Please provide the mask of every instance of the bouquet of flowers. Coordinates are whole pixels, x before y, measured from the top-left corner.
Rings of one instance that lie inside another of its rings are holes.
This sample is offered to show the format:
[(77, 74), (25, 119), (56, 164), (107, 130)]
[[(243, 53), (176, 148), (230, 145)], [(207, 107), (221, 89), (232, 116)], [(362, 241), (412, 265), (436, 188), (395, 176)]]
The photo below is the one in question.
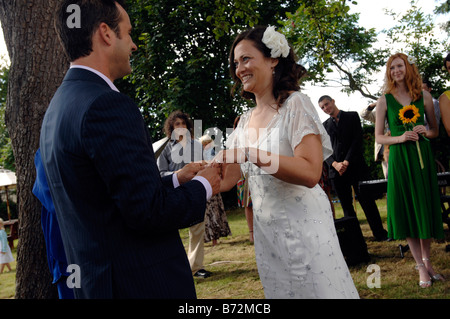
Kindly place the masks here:
[[(418, 108), (414, 105), (413, 104), (411, 105), (407, 105), (400, 109), (399, 114), (399, 119), (400, 119), (407, 130), (412, 130), (420, 115)], [(420, 148), (419, 142), (417, 139), (416, 144), (421, 167), (423, 170), (424, 166)]]

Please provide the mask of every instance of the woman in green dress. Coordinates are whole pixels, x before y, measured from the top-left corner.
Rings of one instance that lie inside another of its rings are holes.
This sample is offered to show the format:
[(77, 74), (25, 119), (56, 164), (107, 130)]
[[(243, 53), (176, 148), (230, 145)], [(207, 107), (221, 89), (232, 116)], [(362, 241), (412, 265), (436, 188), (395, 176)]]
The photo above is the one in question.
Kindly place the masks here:
[[(422, 90), (422, 81), (413, 59), (402, 53), (397, 53), (389, 58), (387, 63), (385, 80), (384, 95), (378, 100), (376, 118), (376, 142), (390, 146), (387, 200), (389, 237), (395, 239), (406, 239), (416, 263), (420, 278), (419, 285), (423, 288), (431, 286), (433, 280), (444, 280), (443, 276), (435, 273), (430, 261), (430, 249), (432, 238), (439, 239), (444, 237), (439, 194), (435, 162), (428, 139), (437, 137), (438, 133), (431, 94)], [(385, 118), (387, 118), (391, 136), (384, 135)], [(424, 125), (424, 115), (429, 123), (429, 130)]]

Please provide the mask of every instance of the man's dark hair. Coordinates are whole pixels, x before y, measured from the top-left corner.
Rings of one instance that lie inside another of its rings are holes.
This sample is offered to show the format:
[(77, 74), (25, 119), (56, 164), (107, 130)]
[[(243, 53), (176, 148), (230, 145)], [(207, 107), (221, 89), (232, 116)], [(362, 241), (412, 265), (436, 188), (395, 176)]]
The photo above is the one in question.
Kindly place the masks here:
[[(116, 3), (124, 7), (125, 3), (121, 0), (63, 0), (56, 12), (55, 21), (55, 28), (69, 61), (73, 61), (81, 57), (89, 55), (92, 51), (92, 36), (102, 22), (106, 23), (116, 34), (119, 38), (120, 33), (119, 24), (121, 17)], [(77, 5), (80, 9), (80, 28), (74, 27), (68, 25), (68, 19), (73, 12), (67, 8), (71, 5)]]
[(421, 78), (423, 79), (422, 82), (422, 83), (426, 84), (428, 88), (432, 88), (432, 84), (431, 83), (428, 79), (425, 79)]
[(326, 99), (330, 101), (332, 101), (332, 98), (328, 95), (324, 95), (320, 97), (318, 101), (318, 103), (319, 103)]
[(450, 62), (450, 53), (448, 53), (446, 57), (444, 59), (443, 63), (445, 70), (446, 68), (446, 62)]

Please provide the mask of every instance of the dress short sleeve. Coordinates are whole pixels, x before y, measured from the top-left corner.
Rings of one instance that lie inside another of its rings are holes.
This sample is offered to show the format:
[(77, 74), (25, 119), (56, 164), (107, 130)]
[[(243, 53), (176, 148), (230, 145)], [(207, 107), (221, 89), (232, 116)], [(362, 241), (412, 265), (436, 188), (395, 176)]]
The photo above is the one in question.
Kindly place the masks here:
[[(330, 139), (309, 97), (299, 92), (295, 92), (288, 98), (278, 112), (273, 121), (269, 125), (269, 129), (280, 129), (280, 136), (282, 140), (287, 139), (293, 152), (296, 146), (301, 143), (304, 136), (311, 134), (320, 135), (321, 139), (324, 160), (332, 155), (332, 148)], [(227, 139), (226, 147), (228, 149), (249, 147), (248, 137), (247, 127), (249, 118), (251, 114), (251, 110), (242, 115), (236, 128)]]
[(320, 135), (322, 144), (323, 158), (324, 160), (332, 155), (332, 147), (330, 139), (318, 115), (317, 111), (313, 105), (309, 97), (304, 94), (299, 92), (294, 92), (285, 103), (284, 107), (286, 107), (287, 135), (293, 151), (299, 143), (300, 144), (304, 137), (310, 134)]
[(448, 90), (444, 92), (444, 93), (450, 101), (450, 90)]

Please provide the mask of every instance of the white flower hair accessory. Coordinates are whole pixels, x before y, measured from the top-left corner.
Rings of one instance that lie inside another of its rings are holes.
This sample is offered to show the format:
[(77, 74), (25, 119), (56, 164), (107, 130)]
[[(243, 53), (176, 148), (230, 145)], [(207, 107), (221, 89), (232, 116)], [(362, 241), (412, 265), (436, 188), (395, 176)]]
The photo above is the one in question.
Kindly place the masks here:
[(271, 58), (278, 58), (281, 56), (285, 58), (289, 55), (290, 48), (285, 36), (279, 32), (275, 31), (275, 26), (268, 26), (265, 31), (263, 35), (262, 41), (271, 51)]
[(411, 65), (416, 63), (416, 61), (415, 57), (411, 56), (408, 56), (407, 61), (408, 59), (409, 64), (411, 64)]

